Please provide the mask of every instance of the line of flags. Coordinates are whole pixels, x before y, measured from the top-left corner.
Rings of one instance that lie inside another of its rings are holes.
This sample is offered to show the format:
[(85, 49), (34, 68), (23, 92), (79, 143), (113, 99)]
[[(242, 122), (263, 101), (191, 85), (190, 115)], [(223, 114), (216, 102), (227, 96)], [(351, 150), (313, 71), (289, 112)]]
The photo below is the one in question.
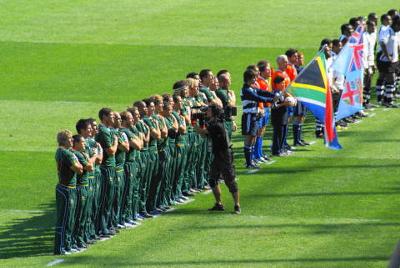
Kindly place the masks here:
[[(287, 91), (297, 98), (300, 101), (313, 113), (317, 120), (324, 123), (325, 136), (325, 144), (328, 148), (335, 149), (340, 149), (342, 148), (338, 141), (335, 125), (335, 120), (339, 120), (352, 115), (363, 109), (362, 105), (363, 77), (363, 38), (362, 38), (364, 27), (358, 27), (331, 65), (327, 67), (327, 61), (325, 55), (324, 49), (318, 52), (311, 62), (301, 71), (288, 88)], [(332, 98), (328, 77), (328, 67), (332, 71), (345, 76), (344, 89), (341, 96), (337, 113), (335, 114), (333, 109)]]

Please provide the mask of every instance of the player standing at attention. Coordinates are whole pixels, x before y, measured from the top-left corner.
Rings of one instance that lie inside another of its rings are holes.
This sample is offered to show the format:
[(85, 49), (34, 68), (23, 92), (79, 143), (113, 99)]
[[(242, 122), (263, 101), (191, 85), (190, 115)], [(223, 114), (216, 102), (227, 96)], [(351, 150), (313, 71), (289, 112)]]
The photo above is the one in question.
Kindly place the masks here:
[(111, 229), (112, 225), (112, 210), (115, 190), (115, 186), (114, 182), (116, 178), (116, 167), (115, 156), (118, 146), (118, 140), (111, 130), (114, 124), (114, 116), (113, 111), (109, 108), (102, 108), (99, 112), (99, 118), (102, 122), (99, 126), (99, 131), (96, 135), (95, 139), (100, 144), (103, 149), (103, 160), (100, 166), (101, 176), (101, 198), (99, 223), (101, 237), (106, 238), (110, 237), (111, 235), (115, 235), (115, 231)]
[(367, 24), (367, 28), (363, 35), (363, 39), (364, 49), (363, 53), (364, 71), (364, 78), (363, 101), (363, 106), (367, 109), (371, 108), (370, 102), (371, 94), (371, 81), (373, 76), (375, 72), (375, 48), (377, 39), (376, 28), (376, 24), (372, 21), (367, 21), (366, 26)]
[(55, 235), (54, 254), (59, 255), (69, 254), (78, 250), (72, 248), (72, 233), (75, 219), (76, 201), (76, 173), (83, 173), (83, 168), (74, 154), (69, 150), (72, 146), (72, 134), (68, 129), (57, 133), (57, 141), (59, 146), (56, 152), (55, 159), (57, 164), (58, 182), (56, 189), (56, 222)]
[[(262, 118), (258, 121), (259, 123), (259, 132), (256, 139), (255, 148), (256, 152), (255, 155), (258, 156), (261, 162), (267, 162), (270, 158), (265, 154), (263, 152), (263, 138), (267, 124), (268, 125), (269, 120), (271, 111), (271, 103), (267, 102), (261, 104), (264, 111)], [(259, 69), (259, 74), (257, 78), (257, 82), (260, 90), (269, 91), (267, 92), (272, 92), (272, 89), (270, 85), (270, 81), (272, 73), (271, 67), (268, 61), (262, 60), (257, 63), (258, 71)]]
[(90, 209), (92, 204), (89, 201), (90, 190), (88, 173), (93, 171), (93, 165), (96, 159), (96, 154), (90, 158), (86, 151), (86, 145), (84, 137), (78, 134), (73, 136), (73, 144), (72, 151), (77, 158), (79, 162), (83, 168), (83, 172), (77, 175), (77, 206), (75, 216), (75, 225), (73, 235), (74, 240), (73, 242), (75, 246), (79, 249), (87, 248), (85, 236), (86, 236), (86, 229), (90, 222)]
[(388, 14), (383, 14), (380, 19), (381, 21), (381, 26), (378, 32), (378, 42), (376, 58), (379, 75), (376, 82), (376, 92), (377, 100), (378, 104), (382, 105), (384, 100), (383, 100), (385, 89), (385, 82), (386, 84), (385, 78), (386, 72), (385, 63), (381, 62), (381, 57), (385, 50), (387, 50), (386, 45), (384, 41), (390, 37), (392, 20)]

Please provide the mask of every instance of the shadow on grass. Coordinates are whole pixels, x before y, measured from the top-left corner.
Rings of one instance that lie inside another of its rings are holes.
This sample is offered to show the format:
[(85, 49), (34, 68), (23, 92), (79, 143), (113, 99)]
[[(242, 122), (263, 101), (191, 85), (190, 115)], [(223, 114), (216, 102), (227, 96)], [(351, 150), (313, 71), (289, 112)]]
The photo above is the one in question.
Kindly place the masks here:
[[(287, 259), (283, 258), (281, 259), (277, 258), (265, 259), (225, 259), (209, 260), (202, 258), (194, 260), (158, 261), (135, 261), (131, 259), (115, 259), (112, 264), (115, 266), (153, 266), (168, 267), (172, 266), (183, 267), (186, 265), (197, 265), (200, 267), (211, 265), (215, 265), (220, 266), (224, 265), (228, 266), (233, 265), (244, 265), (249, 268), (253, 264), (266, 264), (264, 265), (283, 263), (289, 265), (297, 263), (330, 263), (353, 262), (361, 262), (366, 263), (366, 262), (389, 261), (389, 256), (353, 256), (351, 257), (338, 257), (316, 258), (299, 258)], [(100, 264), (109, 262), (109, 258), (103, 257), (81, 256), (77, 256), (68, 260), (68, 264), (82, 264), (89, 263), (91, 264), (96, 263)], [(349, 267), (348, 265), (343, 267)]]
[(308, 197), (312, 197), (335, 196), (362, 196), (385, 195), (400, 195), (400, 190), (393, 190), (391, 191), (378, 191), (358, 192), (354, 191), (350, 192), (308, 192), (298, 193), (294, 192), (288, 193), (273, 193), (257, 194), (253, 194), (245, 197), (249, 199), (278, 198), (285, 198)]
[(316, 223), (318, 224), (310, 223), (312, 224), (300, 223), (294, 223), (272, 224), (250, 224), (242, 225), (244, 224), (228, 225), (219, 224), (217, 225), (208, 225), (194, 226), (190, 228), (195, 229), (202, 229), (200, 230), (209, 229), (241, 229), (264, 228), (270, 229), (293, 228), (302, 228), (315, 229), (314, 232), (322, 233), (320, 232), (323, 231), (323, 233), (331, 233), (329, 232), (344, 230), (348, 228), (354, 233), (354, 230), (366, 227), (400, 227), (400, 222), (357, 222), (359, 223), (352, 222), (347, 223), (330, 223), (324, 224)]
[[(263, 165), (262, 168), (257, 171), (256, 174), (291, 174), (308, 172), (317, 171), (323, 169), (339, 169), (342, 171), (345, 169), (357, 170), (362, 169), (380, 169), (384, 170), (390, 168), (398, 168), (399, 165), (397, 163), (393, 164), (370, 164), (368, 163), (356, 165), (356, 164), (347, 164), (337, 165), (335, 162), (331, 165), (325, 165), (316, 163), (314, 166), (302, 167), (278, 167)], [(240, 168), (237, 168), (236, 170), (238, 174), (248, 174), (248, 170)]]
[(31, 212), (29, 217), (12, 219), (8, 222), (0, 227), (0, 259), (4, 259), (20, 257), (30, 257), (34, 256), (47, 255), (53, 252), (55, 214), (55, 204), (44, 204), (38, 208), (38, 211)]

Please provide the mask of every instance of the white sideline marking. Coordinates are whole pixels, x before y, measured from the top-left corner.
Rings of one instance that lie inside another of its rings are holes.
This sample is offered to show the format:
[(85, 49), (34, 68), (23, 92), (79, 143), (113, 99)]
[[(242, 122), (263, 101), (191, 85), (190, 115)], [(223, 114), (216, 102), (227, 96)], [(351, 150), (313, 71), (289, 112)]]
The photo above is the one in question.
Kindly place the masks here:
[(316, 141), (310, 141), (309, 144), (312, 145), (316, 143)]
[(48, 263), (47, 266), (48, 267), (54, 266), (60, 263), (64, 262), (64, 259), (55, 259), (55, 260)]
[(8, 209), (3, 210), (8, 212), (15, 213), (45, 213), (45, 211), (43, 210), (20, 210)]
[(375, 116), (376, 114), (377, 113), (373, 113), (371, 114), (367, 117), (371, 117), (371, 118)]
[(164, 213), (168, 213), (173, 211), (177, 209), (174, 207), (169, 209)]
[(248, 174), (253, 174), (257, 172), (258, 172), (259, 169), (253, 169), (249, 170), (245, 173)]
[(272, 160), (268, 162), (265, 164), (270, 165), (276, 162), (276, 160)]
[(388, 108), (385, 108), (381, 111), (385, 111), (385, 112), (389, 110)]
[(361, 120), (357, 120), (359, 121), (354, 122), (354, 124), (359, 124), (363, 121)]

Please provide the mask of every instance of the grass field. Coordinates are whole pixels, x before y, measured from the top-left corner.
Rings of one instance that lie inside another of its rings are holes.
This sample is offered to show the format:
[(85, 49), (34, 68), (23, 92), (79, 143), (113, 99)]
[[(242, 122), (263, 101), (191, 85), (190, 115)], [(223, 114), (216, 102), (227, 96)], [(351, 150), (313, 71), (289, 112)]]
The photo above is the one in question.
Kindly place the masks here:
[[(379, 109), (372, 111), (376, 115), (338, 134), (344, 150), (338, 152), (324, 149), (321, 141), (289, 158), (281, 158), (252, 175), (245, 174), (242, 157), (238, 153), (237, 164), (243, 211), (240, 217), (229, 213), (209, 214), (206, 210), (213, 202), (211, 195), (198, 195), (195, 201), (163, 216), (150, 220), (136, 229), (123, 231), (113, 239), (98, 243), (85, 252), (61, 258), (52, 255), (54, 218), (54, 188), (57, 181), (54, 157), (56, 147), (55, 133), (62, 128), (72, 129), (77, 119), (96, 116), (98, 109), (106, 105), (120, 111), (136, 100), (154, 93), (169, 92), (173, 82), (184, 77), (187, 72), (208, 68), (216, 70), (227, 67), (233, 74), (233, 87), (238, 92), (244, 67), (264, 57), (270, 61), (290, 47), (300, 48), (310, 60), (323, 37), (338, 37), (340, 25), (353, 16), (365, 15), (372, 11), (380, 14), (396, 6), (394, 1), (305, 1), (197, 1), (193, 0), (119, 1), (19, 1), (0, 1), (0, 171), (0, 267), (42, 267), (57, 259), (63, 259), (62, 266), (213, 267), (385, 267), (400, 234), (400, 214), (398, 203), (400, 193), (399, 142), (400, 125), (391, 123), (400, 121), (400, 111)], [(241, 152), (241, 136), (234, 137), (236, 149)], [(225, 203), (230, 211), (230, 197), (224, 188)], [(308, 125), (307, 139), (312, 139), (312, 125)]]

